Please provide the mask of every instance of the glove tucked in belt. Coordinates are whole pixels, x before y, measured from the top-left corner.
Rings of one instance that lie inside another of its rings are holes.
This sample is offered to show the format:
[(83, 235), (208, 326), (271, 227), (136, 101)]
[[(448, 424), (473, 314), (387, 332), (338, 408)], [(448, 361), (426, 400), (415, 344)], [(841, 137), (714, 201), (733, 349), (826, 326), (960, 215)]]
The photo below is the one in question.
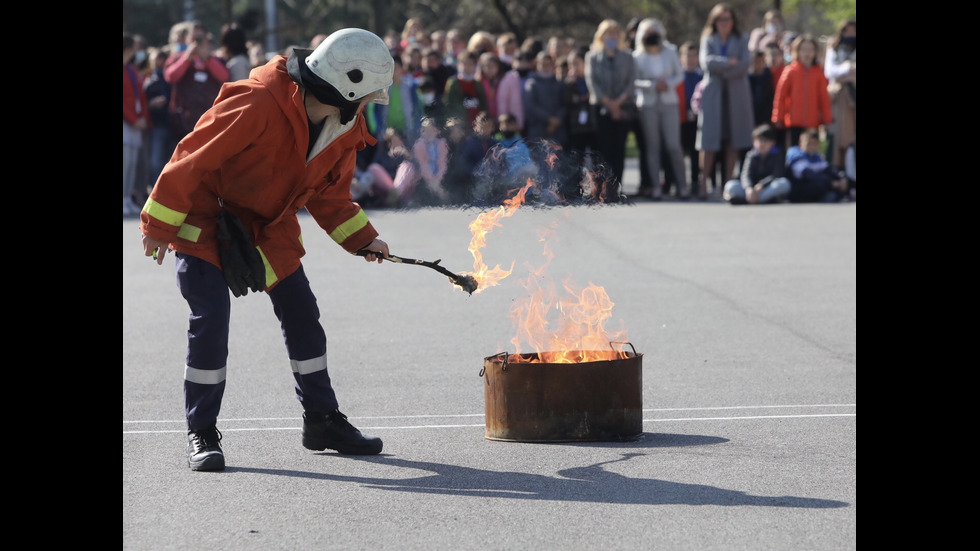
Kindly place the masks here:
[(217, 233), (221, 266), (224, 276), (229, 288), (236, 298), (248, 294), (249, 288), (254, 292), (262, 292), (265, 288), (265, 268), (261, 256), (256, 247), (252, 244), (244, 227), (239, 218), (229, 211), (222, 207), (218, 217)]

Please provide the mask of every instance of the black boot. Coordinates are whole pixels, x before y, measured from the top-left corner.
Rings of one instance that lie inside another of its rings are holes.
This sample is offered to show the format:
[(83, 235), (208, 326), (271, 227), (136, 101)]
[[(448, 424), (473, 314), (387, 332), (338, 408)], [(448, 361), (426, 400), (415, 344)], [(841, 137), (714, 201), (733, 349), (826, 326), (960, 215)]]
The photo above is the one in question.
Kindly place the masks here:
[(338, 411), (325, 414), (313, 412), (305, 412), (302, 434), (302, 442), (304, 447), (311, 450), (322, 451), (328, 448), (335, 450), (343, 454), (366, 455), (379, 454), (382, 450), (382, 440), (377, 437), (363, 434), (349, 423), (346, 416)]
[(213, 425), (205, 429), (197, 431), (192, 430), (188, 431), (188, 464), (191, 470), (200, 471), (219, 471), (225, 469), (225, 460), (220, 446), (221, 434)]

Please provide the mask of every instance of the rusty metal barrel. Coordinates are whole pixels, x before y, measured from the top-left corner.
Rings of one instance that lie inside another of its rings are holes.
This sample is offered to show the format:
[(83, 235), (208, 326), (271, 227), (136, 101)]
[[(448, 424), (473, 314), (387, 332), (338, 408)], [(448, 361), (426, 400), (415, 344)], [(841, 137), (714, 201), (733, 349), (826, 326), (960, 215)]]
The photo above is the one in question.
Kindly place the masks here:
[(633, 353), (610, 351), (607, 359), (574, 363), (548, 363), (539, 361), (538, 354), (513, 355), (504, 353), (484, 358), (484, 369), (480, 372), (484, 379), (486, 438), (492, 440), (526, 442), (626, 441), (637, 439), (642, 433), (642, 354), (637, 354), (634, 348)]

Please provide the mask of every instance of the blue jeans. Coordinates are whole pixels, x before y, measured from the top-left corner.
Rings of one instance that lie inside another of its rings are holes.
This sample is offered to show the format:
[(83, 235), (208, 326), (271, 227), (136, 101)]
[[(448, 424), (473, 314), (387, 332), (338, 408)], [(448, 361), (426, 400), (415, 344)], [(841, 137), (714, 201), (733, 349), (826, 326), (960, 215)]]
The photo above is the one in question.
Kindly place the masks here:
[[(769, 185), (765, 186), (760, 194), (758, 203), (761, 204), (777, 202), (784, 200), (788, 197), (791, 187), (790, 181), (786, 178), (777, 178), (771, 181)], [(747, 204), (745, 189), (739, 179), (732, 179), (725, 183), (723, 198), (733, 204)]]

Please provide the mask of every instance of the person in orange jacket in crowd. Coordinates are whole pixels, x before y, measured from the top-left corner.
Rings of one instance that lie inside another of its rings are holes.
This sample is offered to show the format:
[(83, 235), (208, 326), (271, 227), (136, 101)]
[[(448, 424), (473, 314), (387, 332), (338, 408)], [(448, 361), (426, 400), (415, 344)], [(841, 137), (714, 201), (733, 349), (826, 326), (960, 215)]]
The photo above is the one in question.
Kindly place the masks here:
[(800, 136), (806, 129), (829, 125), (833, 122), (833, 118), (827, 80), (822, 65), (817, 58), (818, 44), (812, 35), (805, 33), (797, 37), (792, 43), (793, 61), (783, 71), (775, 90), (771, 120), (778, 128), (787, 130), (790, 143), (798, 143)]
[[(160, 176), (140, 214), (144, 253), (162, 264), (168, 249), (175, 252), (177, 285), (190, 310), (184, 381), (185, 412), (188, 429), (188, 464), (192, 471), (224, 470), (225, 461), (216, 424), (225, 387), (231, 305), (229, 289), (238, 297), (250, 290), (267, 292), (281, 326), (303, 415), (302, 446), (312, 450), (333, 449), (346, 454), (380, 454), (382, 439), (360, 433), (340, 411), (327, 369), (326, 340), (314, 294), (300, 261), (305, 252), (297, 212), (304, 207), (331, 239), (347, 251), (381, 263), (390, 251), (350, 192), (357, 151), (375, 142), (366, 127), (362, 109), (367, 102), (387, 103), (394, 62), (383, 40), (364, 29), (342, 29), (330, 35), (313, 50), (295, 48), (288, 58), (280, 55), (252, 71), (252, 78), (226, 84), (198, 125), (181, 141)], [(222, 233), (228, 212), (238, 218), (242, 239), (232, 243), (242, 254), (233, 256)], [(256, 264), (235, 258), (258, 259)]]

